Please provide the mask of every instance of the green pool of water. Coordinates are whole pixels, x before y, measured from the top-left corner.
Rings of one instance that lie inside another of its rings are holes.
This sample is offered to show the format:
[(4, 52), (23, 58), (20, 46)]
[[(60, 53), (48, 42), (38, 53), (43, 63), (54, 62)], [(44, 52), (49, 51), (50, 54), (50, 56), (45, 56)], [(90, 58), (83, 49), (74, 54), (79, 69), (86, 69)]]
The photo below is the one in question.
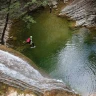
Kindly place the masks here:
[[(48, 8), (44, 8), (46, 9), (38, 10), (32, 14), (37, 23), (31, 25), (31, 28), (29, 29), (26, 28), (26, 24), (22, 22), (16, 23), (13, 24), (10, 35), (13, 35), (14, 39), (13, 37), (14, 40), (10, 41), (10, 44), (13, 44), (15, 47), (15, 49), (21, 52), (28, 57), (33, 60), (36, 64), (38, 66), (50, 74), (50, 76), (54, 78), (63, 80), (68, 85), (84, 96), (88, 96), (90, 94), (95, 92), (96, 88), (96, 32), (94, 29), (91, 33), (88, 29), (84, 28), (77, 28), (79, 29), (74, 28), (70, 28), (70, 26), (71, 22), (67, 21), (66, 18), (61, 18), (56, 15), (58, 12), (55, 10), (52, 11), (52, 13), (49, 13), (49, 9)], [(31, 34), (33, 37), (33, 41), (36, 47), (37, 48), (30, 48), (29, 44), (23, 44), (23, 41), (27, 39)]]
[[(46, 59), (50, 59), (51, 55), (52, 56), (62, 48), (70, 37), (71, 37), (72, 32), (70, 31), (73, 31), (69, 28), (69, 24), (67, 20), (63, 18), (61, 18), (56, 15), (56, 11), (52, 11), (52, 13), (49, 13), (49, 9), (43, 9), (42, 11), (42, 15), (41, 12), (41, 8), (40, 10), (36, 10), (38, 11), (33, 15), (34, 19), (37, 23), (33, 24), (32, 25), (30, 29), (26, 29), (26, 24), (22, 24), (22, 22), (18, 25), (19, 24), (14, 24), (13, 26), (13, 30), (11, 30), (11, 35), (14, 35), (16, 38), (17, 39), (11, 42), (15, 45), (15, 47), (16, 49), (21, 51), (24, 54), (34, 61), (37, 65), (38, 66), (42, 68), (47, 72), (50, 72), (52, 69), (53, 64), (55, 67), (55, 62), (51, 63), (50, 64), (50, 60), (46, 61)], [(29, 45), (25, 44), (23, 46), (22, 42), (27, 39), (31, 34), (33, 37), (33, 41), (36, 47), (35, 49), (31, 49)], [(23, 52), (22, 50), (23, 48)], [(23, 26), (20, 26), (21, 25)]]

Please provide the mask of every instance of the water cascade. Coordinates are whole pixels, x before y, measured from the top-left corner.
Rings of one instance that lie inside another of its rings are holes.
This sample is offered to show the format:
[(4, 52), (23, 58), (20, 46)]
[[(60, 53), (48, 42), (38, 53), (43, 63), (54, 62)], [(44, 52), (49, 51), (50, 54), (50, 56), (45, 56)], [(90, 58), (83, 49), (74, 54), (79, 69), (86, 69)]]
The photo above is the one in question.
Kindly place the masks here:
[(85, 28), (80, 28), (80, 29), (77, 33), (73, 34), (72, 38), (67, 41), (66, 46), (59, 51), (58, 53), (58, 57), (57, 57), (58, 59), (57, 66), (56, 66), (54, 71), (50, 73), (53, 76), (57, 78), (57, 76), (60, 80), (60, 78), (66, 82), (70, 84), (69, 85), (83, 96), (90, 96), (90, 94), (92, 94), (96, 92), (96, 41), (95, 37), (92, 37), (91, 34), (90, 30), (89, 30)]
[(43, 77), (39, 72), (40, 71), (35, 70), (32, 66), (28, 64), (29, 63), (25, 61), (18, 57), (13, 55), (8, 52), (7, 52), (0, 50), (0, 82), (3, 82), (7, 84), (15, 87), (22, 88), (27, 89), (25, 88), (32, 90), (40, 92), (42, 92), (42, 93), (47, 90), (48, 91), (52, 90), (53, 89), (59, 89), (68, 90), (63, 82), (59, 80), (51, 79)]

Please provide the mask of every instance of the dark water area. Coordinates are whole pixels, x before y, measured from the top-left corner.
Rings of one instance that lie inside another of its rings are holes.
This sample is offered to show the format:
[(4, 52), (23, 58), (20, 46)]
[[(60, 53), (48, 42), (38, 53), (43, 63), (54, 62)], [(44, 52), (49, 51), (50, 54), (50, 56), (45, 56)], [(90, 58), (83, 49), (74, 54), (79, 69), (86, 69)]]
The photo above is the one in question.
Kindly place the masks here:
[[(71, 28), (70, 26), (72, 22), (67, 21), (66, 18), (61, 18), (57, 16), (56, 15), (56, 11), (52, 11), (52, 13), (50, 14), (48, 9), (45, 9), (41, 11), (37, 11), (33, 16), (37, 23), (33, 24), (29, 30), (25, 27), (26, 25), (15, 27), (17, 26), (13, 27), (11, 31), (14, 33), (10, 33), (15, 36), (16, 36), (17, 39), (11, 42), (15, 47), (15, 49), (19, 51), (28, 57), (35, 62), (36, 65), (41, 68), (45, 71), (53, 78), (59, 79), (65, 82), (66, 84), (67, 85), (79, 93), (83, 95), (81, 96), (87, 96), (92, 93), (95, 93), (96, 89), (96, 31), (94, 30), (91, 32), (89, 29), (85, 28)], [(33, 41), (36, 47), (31, 49), (29, 45), (23, 45), (22, 42), (30, 36), (31, 34), (33, 37)], [(14, 28), (16, 28), (15, 32), (13, 32)], [(19, 39), (19, 41), (21, 42), (17, 43)], [(16, 32), (17, 29), (17, 34)]]

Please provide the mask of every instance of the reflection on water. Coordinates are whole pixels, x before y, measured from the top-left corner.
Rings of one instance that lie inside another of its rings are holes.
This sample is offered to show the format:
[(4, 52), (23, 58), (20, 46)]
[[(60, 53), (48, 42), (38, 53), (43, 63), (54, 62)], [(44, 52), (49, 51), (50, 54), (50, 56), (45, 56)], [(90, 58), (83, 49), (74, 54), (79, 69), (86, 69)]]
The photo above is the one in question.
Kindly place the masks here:
[(78, 33), (73, 35), (71, 39), (66, 43), (66, 47), (62, 48), (63, 49), (59, 51), (57, 56), (58, 58), (57, 66), (56, 66), (55, 70), (53, 70), (50, 74), (56, 78), (60, 78), (64, 80), (67, 83), (73, 88), (79, 92), (84, 96), (86, 96), (90, 93), (94, 93), (96, 90), (96, 43), (94, 43), (90, 41), (90, 43), (84, 41), (88, 41), (88, 39), (90, 35), (90, 33), (88, 29), (82, 28), (81, 28)]

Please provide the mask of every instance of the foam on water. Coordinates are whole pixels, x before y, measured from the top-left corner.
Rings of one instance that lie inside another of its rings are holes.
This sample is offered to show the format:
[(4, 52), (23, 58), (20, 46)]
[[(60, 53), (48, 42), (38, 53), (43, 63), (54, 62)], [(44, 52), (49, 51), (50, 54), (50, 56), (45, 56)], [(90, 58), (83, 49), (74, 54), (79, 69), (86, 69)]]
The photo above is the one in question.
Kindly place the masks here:
[(71, 39), (66, 43), (66, 47), (62, 48), (63, 49), (58, 52), (58, 60), (57, 64), (58, 63), (56, 67), (56, 71), (54, 71), (50, 74), (53, 76), (58, 77), (58, 76), (62, 79), (67, 83), (71, 86), (70, 87), (74, 89), (81, 94), (83, 95), (81, 96), (88, 96), (96, 91), (96, 59), (95, 61), (91, 61), (96, 57), (93, 55), (92, 60), (89, 59), (91, 55), (91, 54), (93, 51), (95, 55), (96, 53), (96, 43), (92, 44), (91, 40), (90, 39), (91, 44), (89, 44), (85, 43), (86, 37), (88, 37), (89, 31), (88, 33), (88, 29), (84, 28), (81, 28), (79, 31), (79, 33), (73, 35)]

